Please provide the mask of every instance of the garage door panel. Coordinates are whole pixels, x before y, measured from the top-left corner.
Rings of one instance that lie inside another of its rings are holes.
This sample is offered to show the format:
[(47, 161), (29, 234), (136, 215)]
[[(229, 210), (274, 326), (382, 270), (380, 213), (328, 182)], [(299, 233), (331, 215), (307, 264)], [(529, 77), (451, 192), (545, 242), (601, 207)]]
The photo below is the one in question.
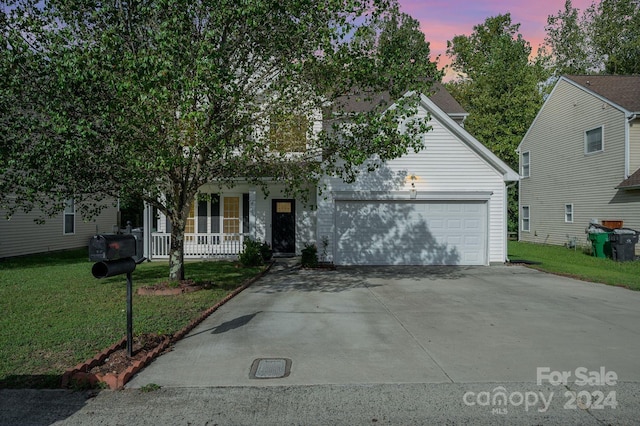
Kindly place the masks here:
[(336, 264), (409, 265), (446, 264), (455, 265), (480, 265), (486, 263), (486, 218), (487, 210), (485, 202), (359, 201), (337, 201), (336, 206), (336, 256), (335, 260)]

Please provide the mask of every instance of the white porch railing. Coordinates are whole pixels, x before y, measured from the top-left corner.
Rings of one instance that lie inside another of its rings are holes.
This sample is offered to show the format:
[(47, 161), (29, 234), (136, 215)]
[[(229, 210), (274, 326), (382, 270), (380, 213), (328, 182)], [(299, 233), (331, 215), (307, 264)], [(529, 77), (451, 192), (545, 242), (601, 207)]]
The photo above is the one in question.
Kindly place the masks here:
[[(185, 257), (190, 258), (231, 257), (237, 256), (243, 248), (244, 234), (225, 234), (218, 233), (214, 234), (185, 234), (184, 251)], [(170, 250), (171, 237), (170, 233), (164, 233), (154, 232), (151, 236), (151, 246), (152, 258), (168, 258)]]

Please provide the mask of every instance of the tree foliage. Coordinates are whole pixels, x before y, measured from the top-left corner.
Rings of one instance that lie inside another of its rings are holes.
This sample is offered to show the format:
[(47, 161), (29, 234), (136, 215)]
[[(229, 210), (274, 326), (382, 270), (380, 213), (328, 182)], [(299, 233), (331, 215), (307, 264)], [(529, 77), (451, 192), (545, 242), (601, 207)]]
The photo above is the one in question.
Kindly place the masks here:
[(555, 72), (559, 75), (566, 74), (583, 74), (594, 71), (594, 52), (583, 29), (585, 25), (584, 18), (580, 16), (579, 12), (575, 7), (573, 9), (571, 0), (565, 0), (564, 10), (560, 10), (557, 15), (552, 15), (548, 16), (546, 29), (547, 35), (544, 41), (553, 54), (553, 60), (555, 68)]
[(558, 75), (565, 74), (605, 73), (610, 74), (640, 74), (640, 2), (636, 0), (604, 0), (598, 3), (594, 3), (581, 14), (579, 10), (573, 6), (571, 0), (566, 0), (563, 10), (558, 11), (558, 14), (549, 16), (545, 28), (547, 32), (546, 43), (550, 50), (554, 60), (555, 70)]
[[(65, 199), (73, 197), (82, 213), (89, 217), (103, 208), (107, 200), (126, 195), (140, 197), (166, 215), (172, 222), (170, 278), (183, 279), (183, 241), (186, 219), (199, 187), (212, 180), (232, 187), (239, 178), (264, 186), (266, 177), (284, 182), (292, 193), (301, 193), (326, 173), (353, 179), (359, 165), (373, 157), (380, 163), (419, 146), (418, 134), (426, 130), (425, 121), (415, 121), (400, 134), (398, 124), (415, 110), (417, 96), (403, 97), (397, 108), (382, 113), (387, 106), (377, 105), (369, 111), (350, 112), (347, 123), (342, 103), (357, 87), (361, 96), (388, 89), (395, 98), (410, 90), (426, 90), (427, 80), (437, 78), (436, 66), (429, 61), (429, 48), (413, 19), (398, 12), (396, 0), (244, 0), (147, 0), (124, 2), (117, 0), (54, 0), (43, 2), (17, 0), (2, 14), (1, 91), (2, 159), (0, 163), (0, 204), (10, 212), (38, 208), (50, 215), (63, 209)], [(293, 155), (273, 148), (268, 129), (274, 117), (304, 116), (309, 143), (307, 151)], [(312, 122), (320, 120), (324, 123), (322, 132), (312, 133)]]
[[(542, 104), (542, 94), (539, 84), (549, 76), (545, 68), (546, 58), (540, 55), (531, 60), (531, 46), (519, 32), (520, 24), (512, 24), (510, 13), (487, 18), (483, 24), (474, 26), (471, 36), (458, 35), (448, 42), (447, 54), (451, 57), (453, 69), (460, 73), (459, 78), (447, 85), (451, 93), (470, 114), (464, 123), (466, 129), (513, 169), (517, 170), (519, 161), (516, 149)], [(512, 192), (509, 204), (509, 222), (510, 230), (517, 226), (517, 196)]]
[(538, 84), (548, 76), (544, 68), (544, 58), (540, 56), (530, 61), (531, 47), (518, 31), (520, 24), (512, 24), (510, 14), (487, 18), (483, 24), (475, 26), (470, 36), (461, 35), (455, 36), (448, 44), (447, 54), (452, 58), (452, 66), (462, 77), (448, 85), (452, 93), (469, 113), (465, 126), (468, 131), (489, 148), (512, 168), (517, 168), (518, 158), (515, 149), (535, 116), (542, 102), (542, 95)]

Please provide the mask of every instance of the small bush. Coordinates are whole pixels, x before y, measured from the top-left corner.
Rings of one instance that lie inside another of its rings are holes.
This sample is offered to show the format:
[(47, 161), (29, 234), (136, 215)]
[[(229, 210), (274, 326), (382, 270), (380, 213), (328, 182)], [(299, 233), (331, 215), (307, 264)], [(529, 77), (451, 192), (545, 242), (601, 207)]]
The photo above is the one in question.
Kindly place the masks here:
[(240, 263), (244, 266), (249, 267), (259, 266), (263, 264), (263, 257), (261, 249), (262, 243), (249, 239), (245, 239), (243, 245), (243, 250), (239, 256)]
[(318, 266), (317, 249), (316, 245), (314, 244), (305, 243), (305, 247), (302, 251), (301, 263), (302, 267), (308, 267), (312, 268)]
[(263, 242), (260, 246), (260, 250), (262, 258), (264, 262), (269, 262), (273, 256), (273, 252), (269, 244), (265, 242)]

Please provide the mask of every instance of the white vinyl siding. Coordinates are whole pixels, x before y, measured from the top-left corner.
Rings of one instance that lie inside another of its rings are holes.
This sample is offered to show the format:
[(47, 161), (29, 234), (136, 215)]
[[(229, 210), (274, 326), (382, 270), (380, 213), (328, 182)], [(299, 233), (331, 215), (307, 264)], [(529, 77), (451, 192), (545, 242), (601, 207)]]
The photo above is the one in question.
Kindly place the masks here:
[(574, 212), (573, 211), (573, 204), (565, 204), (565, 223), (573, 223)]
[[(452, 194), (449, 200), (455, 200), (458, 195), (473, 192), (487, 192), (486, 209), (486, 228), (487, 262), (504, 262), (506, 255), (505, 185), (503, 176), (442, 123), (433, 119), (429, 123), (433, 128), (425, 135), (425, 149), (417, 153), (411, 152), (400, 158), (387, 162), (385, 166), (373, 173), (363, 173), (354, 184), (346, 184), (339, 179), (325, 179), (326, 187), (318, 198), (318, 237), (327, 236), (330, 244), (328, 250), (331, 256), (335, 254), (336, 232), (334, 197), (335, 192), (348, 191), (358, 194), (371, 192), (381, 194), (399, 191), (400, 196), (410, 200), (410, 189), (414, 183), (418, 201), (430, 201), (429, 198), (448, 192)], [(407, 178), (412, 175), (416, 176), (415, 181)], [(411, 231), (407, 229), (402, 233), (408, 235)], [(425, 110), (420, 107), (420, 113), (425, 114)]]
[(45, 217), (45, 222), (41, 224), (34, 221), (43, 216), (38, 210), (30, 213), (17, 212), (7, 221), (5, 211), (0, 211), (0, 258), (25, 255), (46, 252), (87, 247), (88, 241), (93, 235), (103, 233), (111, 233), (117, 225), (117, 208), (110, 206), (93, 220), (85, 220), (78, 211), (75, 214), (74, 233), (65, 235), (64, 230), (65, 216), (63, 212), (51, 218)]
[(522, 206), (521, 209), (521, 231), (526, 232), (530, 232), (530, 207), (528, 206)]
[(528, 151), (522, 153), (521, 166), (521, 177), (526, 178), (530, 177), (530, 152)]
[[(621, 191), (614, 188), (625, 179), (625, 131), (627, 119), (624, 112), (585, 91), (562, 79), (553, 90), (519, 147), (521, 152), (530, 151), (531, 159), (535, 159), (535, 173), (520, 182), (520, 205), (531, 207), (530, 233), (522, 233), (521, 240), (531, 242), (562, 245), (575, 238), (579, 245), (590, 245), (584, 230), (592, 219), (603, 220), (623, 220), (625, 227), (640, 229), (640, 199), (636, 191)], [(604, 151), (594, 155), (585, 155), (585, 131), (602, 127), (604, 136)], [(564, 222), (563, 207), (570, 202), (573, 206), (573, 223)], [(638, 126), (636, 121), (631, 128), (632, 134)]]
[(585, 153), (588, 154), (600, 152), (604, 151), (604, 131), (602, 126), (589, 130), (585, 131)]

